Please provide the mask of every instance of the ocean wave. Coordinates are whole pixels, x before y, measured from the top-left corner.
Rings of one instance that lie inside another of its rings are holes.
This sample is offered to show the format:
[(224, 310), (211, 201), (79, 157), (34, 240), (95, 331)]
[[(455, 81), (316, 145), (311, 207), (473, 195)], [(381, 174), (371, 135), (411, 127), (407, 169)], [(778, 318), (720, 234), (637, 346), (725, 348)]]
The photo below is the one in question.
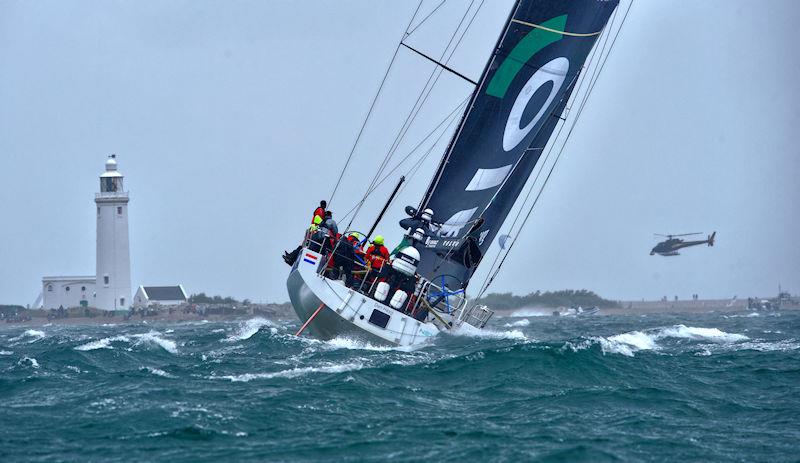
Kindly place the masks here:
[(530, 324), (530, 320), (526, 318), (511, 323), (507, 323), (503, 326), (508, 327), (522, 327), (529, 326)]
[(740, 334), (725, 332), (716, 328), (690, 327), (680, 324), (675, 326), (642, 331), (633, 331), (607, 337), (590, 337), (590, 343), (586, 343), (576, 346), (570, 345), (575, 351), (588, 347), (593, 342), (599, 344), (603, 353), (614, 353), (633, 357), (635, 352), (647, 350), (658, 350), (662, 348), (656, 341), (670, 338), (677, 339), (684, 339), (722, 344), (732, 344), (750, 339), (748, 337)]
[(396, 350), (406, 350), (398, 347), (374, 345), (367, 342), (345, 337), (337, 337), (327, 341), (323, 341), (322, 344), (324, 348), (333, 350), (337, 349), (358, 350), (362, 350), (382, 352)]
[(160, 337), (160, 333), (153, 331), (147, 332), (149, 333), (131, 335), (138, 340), (134, 344), (134, 346), (142, 344), (154, 344), (162, 348), (172, 354), (177, 354), (178, 351), (176, 342), (171, 340)]
[(177, 377), (160, 369), (151, 367), (143, 367), (142, 366), (141, 371), (145, 371), (157, 376), (168, 378), (175, 378)]
[(603, 353), (615, 353), (631, 357), (634, 357), (634, 352), (642, 350), (654, 350), (659, 348), (655, 341), (656, 337), (652, 335), (639, 331), (634, 331), (605, 338), (598, 338)]
[(672, 327), (660, 330), (657, 339), (666, 338), (678, 338), (713, 342), (718, 343), (733, 343), (749, 339), (747, 336), (734, 333), (728, 333), (715, 328), (690, 327), (680, 324)]
[(321, 366), (311, 367), (299, 367), (275, 372), (263, 373), (248, 373), (236, 375), (215, 376), (209, 377), (212, 379), (221, 379), (228, 380), (232, 382), (247, 382), (258, 379), (263, 379), (284, 378), (289, 379), (316, 373), (333, 374), (359, 370), (364, 368), (365, 364), (361, 362), (350, 362), (338, 364), (334, 363)]
[(99, 349), (113, 349), (111, 343), (116, 341), (125, 342), (130, 342), (129, 338), (125, 336), (113, 336), (115, 337), (104, 338), (94, 341), (75, 347), (75, 350), (82, 351), (89, 351)]
[(800, 349), (800, 343), (793, 339), (774, 341), (757, 340), (735, 343), (737, 344), (713, 345), (713, 344), (704, 346), (703, 350), (694, 355), (711, 355), (715, 353), (723, 353), (733, 351), (738, 351), (749, 350), (761, 352), (788, 352)]
[(278, 330), (271, 321), (263, 318), (254, 318), (242, 323), (237, 331), (223, 340), (225, 342), (234, 342), (246, 340), (250, 338), (260, 331), (262, 327), (270, 327), (271, 334), (277, 334)]
[(446, 333), (451, 335), (500, 340), (504, 339), (525, 341), (529, 340), (522, 331), (518, 330), (497, 331), (486, 329), (479, 329), (465, 323), (461, 325), (445, 332)]
[(40, 366), (37, 360), (36, 359), (31, 357), (26, 356), (19, 360), (18, 365), (23, 366), (29, 366), (36, 369), (40, 368)]
[(146, 344), (159, 346), (168, 352), (174, 354), (178, 354), (177, 342), (167, 339), (161, 337), (161, 333), (154, 331), (147, 332), (149, 333), (126, 335), (122, 335), (99, 339), (73, 348), (79, 351), (90, 351), (100, 349), (113, 349), (112, 343), (119, 342), (131, 343), (132, 347)]
[(552, 315), (552, 310), (541, 308), (539, 309), (529, 308), (514, 310), (509, 316), (515, 318), (529, 317), (550, 316)]
[(13, 355), (13, 352), (11, 351), (0, 350), (0, 355), (6, 356), (11, 355)]
[(32, 343), (44, 338), (46, 335), (43, 331), (31, 329), (29, 329), (24, 332), (18, 336), (8, 340), (12, 342), (16, 342), (20, 341), (24, 339), (28, 339), (27, 343)]

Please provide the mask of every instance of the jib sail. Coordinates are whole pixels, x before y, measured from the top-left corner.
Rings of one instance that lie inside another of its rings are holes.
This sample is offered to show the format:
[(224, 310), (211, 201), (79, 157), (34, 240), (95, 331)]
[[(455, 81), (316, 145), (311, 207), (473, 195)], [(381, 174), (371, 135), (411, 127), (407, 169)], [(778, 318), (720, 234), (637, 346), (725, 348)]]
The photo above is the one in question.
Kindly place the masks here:
[(432, 208), (436, 225), (424, 244), (417, 245), (421, 255), (419, 273), (435, 281), (447, 274), (448, 286), (461, 285), (465, 287), (519, 195), (557, 124), (587, 56), (619, 0), (521, 0), (515, 5), (471, 100), (470, 104), (421, 203), (420, 210)]

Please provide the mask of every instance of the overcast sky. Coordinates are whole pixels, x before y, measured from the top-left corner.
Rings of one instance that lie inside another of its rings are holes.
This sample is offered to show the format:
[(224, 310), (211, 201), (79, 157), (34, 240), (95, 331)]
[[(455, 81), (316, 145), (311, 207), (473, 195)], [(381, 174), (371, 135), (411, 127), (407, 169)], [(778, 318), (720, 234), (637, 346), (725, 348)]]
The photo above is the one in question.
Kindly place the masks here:
[[(132, 284), (184, 284), (188, 290), (264, 301), (285, 301), (287, 269), (279, 255), (297, 245), (318, 199), (328, 197), (388, 63), (417, 3), (408, 1), (235, 1), (0, 1), (0, 303), (33, 303), (44, 275), (95, 273), (95, 193), (107, 154), (116, 153), (130, 193)], [(795, 50), (800, 4), (794, 0), (707, 0), (696, 2), (636, 0), (561, 159), (515, 249), (491, 290), (524, 293), (538, 289), (588, 288), (608, 298), (723, 297), (775, 294), (778, 284), (800, 293), (800, 163), (796, 139), (800, 121), (800, 54)], [(362, 195), (433, 66), (402, 50), (332, 206), (340, 218)], [(449, 65), (477, 79), (513, 2), (492, 0), (485, 2)], [(403, 156), (469, 94), (472, 86), (453, 76), (443, 76), (397, 153)], [(402, 205), (418, 203), (450, 135), (445, 135), (413, 176), (379, 229), (391, 247), (398, 242)], [(470, 2), (449, 0), (408, 40), (431, 55), (439, 55)], [(655, 233), (713, 232), (718, 231), (717, 246), (687, 249), (678, 257), (649, 256)], [(366, 231), (395, 180), (393, 176), (366, 204), (352, 226)], [(421, 157), (414, 155), (397, 171), (405, 173)], [(427, 0), (420, 11), (429, 12), (439, 1)]]

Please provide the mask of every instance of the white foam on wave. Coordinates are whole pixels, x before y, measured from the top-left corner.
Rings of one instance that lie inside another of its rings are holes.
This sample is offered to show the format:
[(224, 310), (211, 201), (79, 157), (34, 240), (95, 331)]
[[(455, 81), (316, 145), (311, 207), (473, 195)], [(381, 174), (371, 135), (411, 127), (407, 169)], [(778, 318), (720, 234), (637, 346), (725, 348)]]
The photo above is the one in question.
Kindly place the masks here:
[(271, 321), (260, 317), (258, 318), (250, 319), (240, 325), (239, 329), (233, 334), (222, 340), (225, 342), (234, 342), (246, 340), (250, 338), (260, 331), (262, 327), (269, 327), (272, 334), (277, 334), (277, 329)]
[(598, 343), (604, 353), (615, 353), (631, 357), (638, 351), (649, 350), (657, 350), (661, 348), (656, 341), (663, 339), (671, 338), (678, 339), (687, 339), (697, 341), (702, 341), (720, 344), (732, 344), (747, 340), (748, 337), (740, 334), (724, 332), (716, 328), (690, 327), (680, 324), (671, 327), (642, 331), (633, 331), (608, 337), (594, 337), (589, 339)]
[(73, 349), (80, 351), (89, 351), (101, 349), (113, 349), (112, 343), (117, 342), (121, 342), (130, 343), (134, 346), (145, 345), (153, 345), (158, 346), (170, 353), (177, 354), (178, 350), (176, 342), (168, 339), (162, 338), (161, 333), (154, 331), (147, 332), (149, 333), (126, 335), (120, 335), (101, 339), (89, 342), (85, 344), (77, 346)]
[(38, 362), (35, 358), (24, 356), (18, 363), (19, 365), (24, 366), (30, 366), (36, 369), (38, 369), (40, 366)]
[(144, 367), (140, 370), (145, 371), (146, 371), (154, 375), (167, 378), (176, 378), (175, 376), (164, 371), (160, 369), (151, 367)]
[(510, 317), (518, 318), (527, 317), (531, 317), (548, 316), (552, 315), (552, 311), (545, 309), (524, 308), (513, 311), (510, 315)]
[(749, 339), (747, 336), (734, 333), (728, 333), (715, 328), (690, 327), (680, 324), (670, 328), (662, 329), (658, 335), (658, 339), (670, 337), (714, 342), (719, 343), (733, 343)]
[(32, 343), (37, 341), (47, 336), (43, 331), (31, 329), (29, 329), (24, 332), (18, 336), (8, 340), (14, 342), (20, 341), (24, 339), (29, 339), (27, 343)]
[(113, 349), (111, 343), (116, 341), (123, 342), (130, 342), (129, 338), (125, 336), (113, 336), (115, 337), (104, 338), (97, 340), (75, 347), (75, 350), (82, 351), (89, 351), (99, 349)]
[(363, 350), (384, 352), (385, 351), (397, 350), (397, 347), (383, 346), (379, 346), (373, 345), (367, 342), (345, 337), (337, 337), (327, 341), (323, 341), (324, 348), (331, 349)]
[(168, 352), (174, 354), (178, 353), (177, 345), (174, 341), (160, 337), (160, 333), (153, 331), (147, 332), (149, 333), (131, 335), (138, 340), (134, 344), (134, 346), (142, 344), (154, 344), (161, 347)]
[(288, 378), (288, 379), (316, 373), (331, 374), (360, 370), (364, 367), (364, 363), (360, 362), (351, 362), (339, 364), (327, 364), (322, 366), (312, 367), (299, 367), (275, 372), (263, 373), (249, 373), (237, 375), (215, 376), (210, 377), (213, 379), (224, 379), (233, 382), (247, 382), (258, 379)]
[(13, 352), (11, 351), (0, 350), (0, 355), (6, 356), (11, 355), (13, 355)]
[(479, 329), (465, 323), (450, 330), (444, 331), (450, 335), (490, 339), (500, 339), (521, 340), (526, 341), (529, 339), (519, 330), (496, 331), (485, 329)]
[(529, 326), (530, 324), (530, 320), (526, 318), (510, 323), (507, 323), (503, 326), (508, 327), (522, 327)]
[(650, 350), (659, 349), (653, 336), (640, 331), (634, 331), (605, 338), (595, 338), (600, 344), (603, 353), (616, 353), (631, 357), (633, 357), (635, 351), (644, 350)]

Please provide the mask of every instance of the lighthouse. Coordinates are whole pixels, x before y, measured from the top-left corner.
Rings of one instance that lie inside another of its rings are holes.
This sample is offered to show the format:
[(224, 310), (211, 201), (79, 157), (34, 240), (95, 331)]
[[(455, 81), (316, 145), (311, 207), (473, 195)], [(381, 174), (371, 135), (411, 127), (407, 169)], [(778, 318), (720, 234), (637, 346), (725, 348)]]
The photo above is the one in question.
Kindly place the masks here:
[(128, 212), (129, 195), (123, 186), (123, 176), (117, 169), (116, 155), (110, 155), (105, 164), (105, 170), (100, 177), (100, 192), (94, 196), (97, 209), (96, 250), (96, 297), (93, 305), (100, 309), (109, 310), (122, 310), (129, 309), (131, 293)]

